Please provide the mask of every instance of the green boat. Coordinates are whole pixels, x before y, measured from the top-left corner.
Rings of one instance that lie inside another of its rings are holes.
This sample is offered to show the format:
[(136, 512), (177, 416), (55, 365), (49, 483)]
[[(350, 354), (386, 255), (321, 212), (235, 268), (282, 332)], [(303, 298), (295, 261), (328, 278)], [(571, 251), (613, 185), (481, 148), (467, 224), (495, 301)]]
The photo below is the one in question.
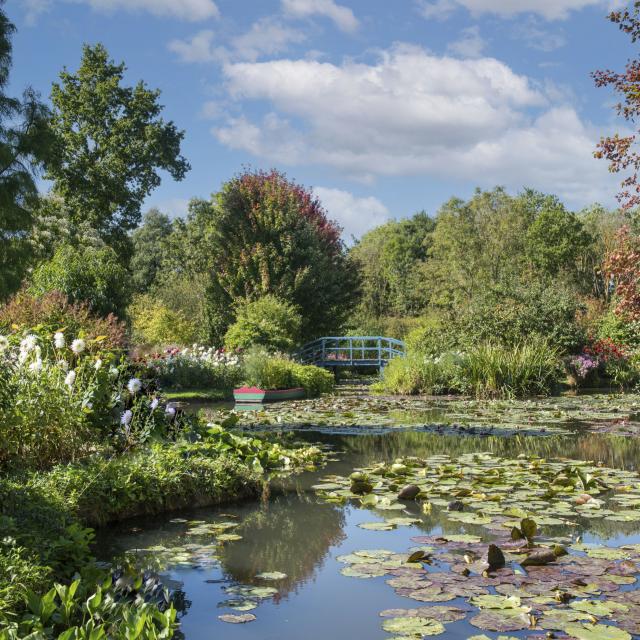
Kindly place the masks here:
[(300, 399), (305, 397), (305, 392), (303, 388), (294, 388), (278, 390), (266, 390), (255, 387), (243, 387), (234, 389), (234, 398), (237, 403), (260, 403)]

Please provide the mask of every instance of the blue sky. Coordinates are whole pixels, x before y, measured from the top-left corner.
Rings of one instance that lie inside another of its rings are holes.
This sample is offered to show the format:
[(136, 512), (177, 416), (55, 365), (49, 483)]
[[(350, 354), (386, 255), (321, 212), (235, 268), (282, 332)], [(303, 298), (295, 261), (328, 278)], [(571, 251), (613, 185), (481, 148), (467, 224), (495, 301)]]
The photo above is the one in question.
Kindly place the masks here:
[(207, 197), (243, 166), (281, 168), (292, 178), (314, 188), (331, 214), (345, 229), (345, 236), (358, 235), (389, 218), (406, 216), (423, 209), (432, 214), (449, 196), (469, 197), (476, 186), (487, 188), (500, 184), (514, 192), (527, 186), (558, 195), (574, 210), (597, 201), (612, 207), (619, 178), (608, 174), (606, 163), (591, 158), (598, 136), (623, 128), (612, 109), (616, 97), (593, 86), (589, 71), (604, 67), (620, 69), (638, 48), (605, 19), (612, 0), (203, 0), (8, 0), (5, 8), (17, 27), (11, 88), (16, 92), (29, 83), (46, 97), (62, 66), (76, 70), (83, 42), (104, 43), (115, 60), (126, 62), (131, 83), (143, 78), (151, 88), (160, 88), (166, 116), (187, 132), (183, 149), (193, 168), (182, 183), (174, 183), (168, 176), (147, 201), (173, 215), (182, 215), (191, 196)]

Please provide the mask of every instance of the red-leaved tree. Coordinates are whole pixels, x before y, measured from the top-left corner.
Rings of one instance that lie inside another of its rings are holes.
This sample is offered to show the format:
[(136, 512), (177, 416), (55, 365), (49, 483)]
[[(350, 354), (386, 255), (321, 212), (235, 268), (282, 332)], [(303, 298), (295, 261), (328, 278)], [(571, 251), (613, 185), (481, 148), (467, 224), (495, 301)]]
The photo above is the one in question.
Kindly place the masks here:
[[(617, 199), (626, 210), (640, 204), (640, 185), (638, 173), (640, 169), (640, 154), (635, 150), (636, 134), (624, 136), (616, 135), (601, 138), (594, 157), (608, 159), (611, 173), (630, 172), (622, 181), (622, 187)], [(632, 60), (627, 63), (625, 70), (621, 73), (610, 70), (595, 71), (592, 75), (597, 87), (611, 87), (622, 98), (616, 107), (617, 112), (629, 123), (634, 123), (640, 115), (640, 60)], [(636, 42), (640, 37), (640, 0), (635, 0), (632, 8), (616, 11), (609, 14), (608, 19), (631, 37), (632, 42)]]
[(628, 226), (624, 226), (617, 232), (615, 248), (608, 255), (605, 262), (605, 271), (612, 277), (615, 288), (616, 305), (615, 310), (616, 314), (629, 320), (640, 320), (640, 238), (631, 232)]

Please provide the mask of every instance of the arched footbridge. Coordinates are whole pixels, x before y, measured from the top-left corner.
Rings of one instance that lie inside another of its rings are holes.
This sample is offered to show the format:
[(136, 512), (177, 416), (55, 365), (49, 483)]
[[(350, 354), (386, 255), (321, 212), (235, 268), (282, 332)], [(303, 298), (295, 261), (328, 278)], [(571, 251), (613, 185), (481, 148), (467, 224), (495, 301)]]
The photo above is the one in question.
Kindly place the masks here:
[(325, 337), (319, 338), (305, 345), (298, 350), (295, 355), (303, 363), (334, 369), (338, 367), (367, 367), (383, 369), (392, 358), (405, 356), (406, 350), (404, 342), (393, 338), (378, 336), (344, 336), (342, 337)]

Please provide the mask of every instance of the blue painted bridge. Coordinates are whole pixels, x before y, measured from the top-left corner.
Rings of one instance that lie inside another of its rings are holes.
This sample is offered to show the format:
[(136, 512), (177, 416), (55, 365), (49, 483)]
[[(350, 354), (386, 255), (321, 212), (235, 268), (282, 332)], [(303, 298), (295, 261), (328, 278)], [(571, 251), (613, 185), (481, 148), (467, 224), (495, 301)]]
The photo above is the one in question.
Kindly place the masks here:
[(392, 338), (377, 336), (346, 336), (342, 337), (325, 337), (319, 338), (303, 346), (295, 355), (301, 362), (327, 368), (348, 367), (368, 367), (382, 369), (393, 357), (405, 356), (405, 345), (402, 341)]

